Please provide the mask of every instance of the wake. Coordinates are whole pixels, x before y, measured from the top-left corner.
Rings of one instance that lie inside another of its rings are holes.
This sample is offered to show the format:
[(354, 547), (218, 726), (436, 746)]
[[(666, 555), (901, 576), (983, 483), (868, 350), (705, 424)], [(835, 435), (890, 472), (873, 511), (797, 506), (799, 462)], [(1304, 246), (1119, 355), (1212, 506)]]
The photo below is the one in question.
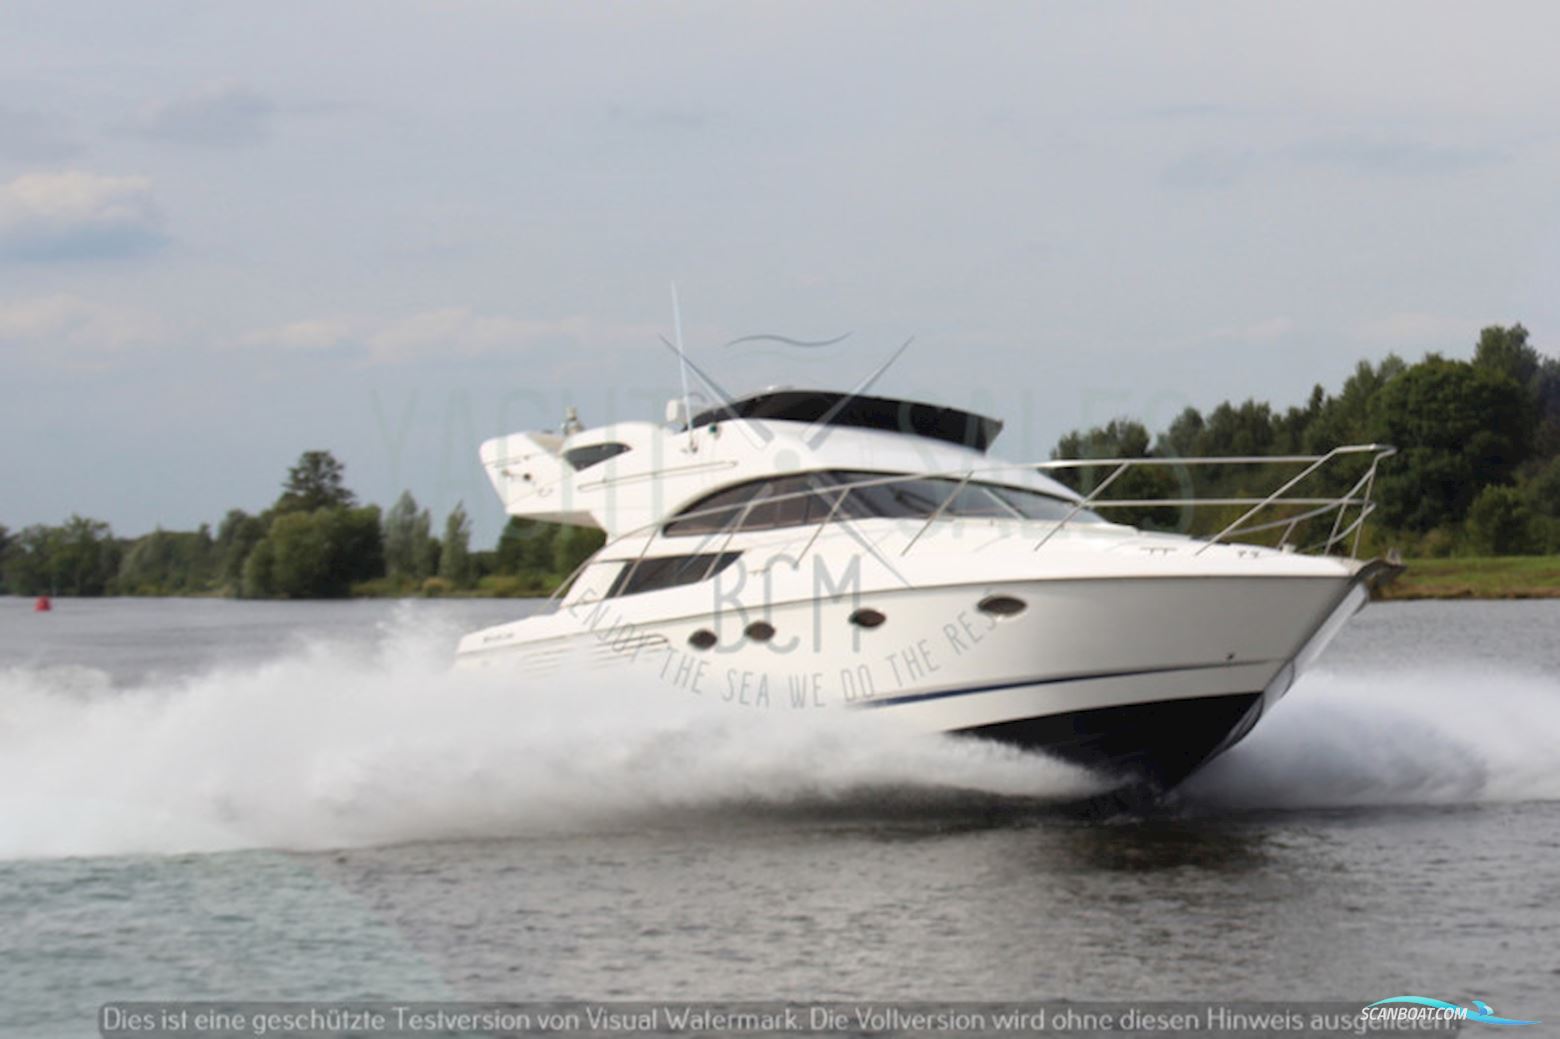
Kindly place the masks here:
[(1188, 807), (1221, 809), (1287, 809), (1544, 800), (1560, 799), (1560, 679), (1534, 671), (1440, 668), (1420, 672), (1338, 673), (1320, 670), (1303, 678), (1245, 741), (1192, 778), (1179, 792)]
[[(0, 670), (0, 859), (268, 848), (308, 850), (432, 840), (521, 836), (642, 826), (701, 812), (897, 815), (964, 814), (995, 804), (1028, 808), (1076, 800), (1102, 791), (1100, 781), (1068, 765), (989, 744), (905, 733), (873, 723), (873, 713), (763, 711), (702, 699), (649, 678), (537, 682), (450, 671), (451, 634), (420, 623), (390, 628), (374, 646), (321, 643), (268, 662), (117, 689), (102, 672), (72, 667)], [(1548, 674), (1427, 671), (1421, 674), (1319, 673), (1302, 680), (1246, 741), (1181, 788), (1181, 803), (1192, 812), (1560, 799), (1560, 682)]]
[(1075, 768), (994, 745), (900, 732), (872, 724), (866, 713), (762, 711), (698, 697), (647, 676), (609, 682), (572, 678), (541, 683), (452, 671), (450, 634), (401, 626), (370, 647), (321, 643), (263, 665), (214, 671), (194, 678), (117, 690), (101, 672), (75, 668), (0, 670), (0, 859), (277, 848), (301, 850), (579, 831), (651, 823), (666, 817), (726, 807), (760, 811), (877, 806), (908, 813), (955, 792), (1026, 801), (1076, 798), (1100, 789), (1099, 781)]

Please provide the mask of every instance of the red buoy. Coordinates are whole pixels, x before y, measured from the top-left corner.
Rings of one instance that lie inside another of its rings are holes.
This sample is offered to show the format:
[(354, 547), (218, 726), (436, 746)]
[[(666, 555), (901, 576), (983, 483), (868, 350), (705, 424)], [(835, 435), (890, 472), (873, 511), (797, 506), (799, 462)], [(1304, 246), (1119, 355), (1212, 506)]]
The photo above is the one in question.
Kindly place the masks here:
[(34, 607), (34, 612), (47, 612), (52, 610), (52, 604), (49, 596), (45, 595), (37, 597)]

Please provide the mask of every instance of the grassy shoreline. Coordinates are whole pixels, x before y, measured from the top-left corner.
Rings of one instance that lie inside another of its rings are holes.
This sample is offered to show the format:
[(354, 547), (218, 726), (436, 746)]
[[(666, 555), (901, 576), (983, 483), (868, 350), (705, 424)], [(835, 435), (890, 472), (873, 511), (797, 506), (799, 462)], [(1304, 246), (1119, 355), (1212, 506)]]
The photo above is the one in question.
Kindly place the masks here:
[[(1536, 556), (1418, 558), (1404, 560), (1406, 571), (1389, 585), (1376, 589), (1374, 597), (1377, 601), (1446, 600), (1503, 600), (1560, 598), (1560, 555)], [(352, 598), (548, 598), (559, 579), (550, 577), (495, 577), (484, 577), (476, 588), (458, 589), (435, 579), (421, 588), (382, 580), (354, 586)]]
[(1376, 598), (1383, 601), (1430, 599), (1469, 599), (1488, 600), (1560, 598), (1560, 555), (1539, 556), (1424, 558), (1404, 560), (1407, 570), (1390, 584), (1377, 590)]
[[(1404, 560), (1407, 570), (1388, 586), (1377, 589), (1374, 597), (1379, 601), (1403, 601), (1432, 599), (1503, 600), (1560, 598), (1560, 555), (1538, 556), (1422, 558)], [(458, 589), (436, 579), (419, 589), (405, 584), (399, 586), (383, 580), (353, 587), (353, 598), (548, 598), (558, 578), (533, 578), (485, 577), (476, 588)]]
[[(1379, 601), (1560, 599), (1560, 555), (1541, 556), (1418, 558), (1404, 560), (1406, 571), (1391, 583), (1375, 590), (1374, 598)], [(474, 588), (458, 588), (438, 578), (419, 583), (381, 579), (354, 585), (349, 599), (409, 599), (548, 598), (559, 579), (549, 576), (530, 575), (526, 577), (490, 576), (482, 578)], [(115, 597), (230, 598), (221, 591), (184, 592), (160, 590), (156, 593)], [(267, 599), (254, 601), (288, 601)]]

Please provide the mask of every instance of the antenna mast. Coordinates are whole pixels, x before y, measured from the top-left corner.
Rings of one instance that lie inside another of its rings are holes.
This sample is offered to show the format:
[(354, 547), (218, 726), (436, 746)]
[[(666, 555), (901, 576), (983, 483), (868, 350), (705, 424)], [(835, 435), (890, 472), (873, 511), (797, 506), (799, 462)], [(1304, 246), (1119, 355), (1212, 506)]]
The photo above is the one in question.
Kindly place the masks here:
[(687, 361), (684, 348), (679, 300), (676, 285), (673, 281), (670, 286), (674, 323), (674, 333), (677, 353), (679, 358), (679, 368), (684, 406), (684, 418), (685, 428), (689, 433), (689, 450), (696, 450), (691, 435), (692, 429), (691, 424), (692, 414), (687, 372)]

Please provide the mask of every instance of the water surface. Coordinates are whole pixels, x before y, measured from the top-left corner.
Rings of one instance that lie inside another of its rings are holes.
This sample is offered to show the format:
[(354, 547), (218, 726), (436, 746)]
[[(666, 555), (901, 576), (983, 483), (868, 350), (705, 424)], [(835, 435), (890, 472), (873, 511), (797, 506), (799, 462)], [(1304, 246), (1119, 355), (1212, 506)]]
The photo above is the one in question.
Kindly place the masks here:
[(446, 672), (455, 634), (535, 608), (510, 602), (268, 604), (187, 600), (60, 601), (54, 614), (33, 616), (24, 601), (0, 599), (0, 998), (0, 1030), (12, 1036), (89, 1035), (96, 1006), (114, 998), (228, 998), (1375, 999), (1406, 992), (1485, 1001), (1521, 1017), (1560, 1018), (1560, 680), (1560, 603), (1408, 603), (1371, 606), (1249, 740), (1193, 781), (1176, 807), (1152, 819), (1089, 824), (1058, 815), (1047, 803), (1088, 780), (1044, 760), (942, 739), (914, 743), (684, 711), (658, 691), (562, 681), (532, 688), (491, 688)]

